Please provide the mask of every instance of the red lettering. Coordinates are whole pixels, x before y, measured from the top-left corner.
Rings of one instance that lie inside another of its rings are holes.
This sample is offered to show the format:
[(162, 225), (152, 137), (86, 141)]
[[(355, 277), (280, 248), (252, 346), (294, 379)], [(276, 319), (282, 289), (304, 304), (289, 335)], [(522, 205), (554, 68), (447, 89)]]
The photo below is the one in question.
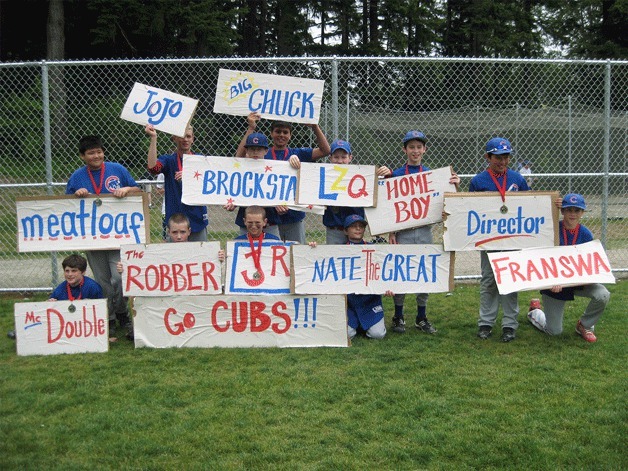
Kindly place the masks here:
[(204, 291), (208, 291), (210, 284), (214, 290), (218, 290), (219, 286), (217, 280), (214, 278), (213, 273), (216, 265), (212, 262), (203, 262), (202, 266), (203, 274), (204, 287)]
[(517, 282), (516, 277), (517, 275), (519, 277), (521, 281), (527, 281), (525, 277), (519, 271), (521, 267), (520, 266), (517, 262), (509, 262), (508, 266), (510, 270), (513, 282)]
[(284, 321), (284, 325), (283, 327), (278, 323), (272, 323), (272, 329), (276, 334), (282, 334), (288, 331), (291, 325), (291, 318), (285, 311), (287, 308), (286, 304), (282, 301), (280, 301), (273, 304), (271, 311), (274, 316), (278, 317)]
[(197, 266), (198, 264), (196, 263), (186, 264), (187, 277), (188, 283), (188, 289), (191, 290), (199, 290), (201, 289), (201, 285), (195, 285), (193, 281), (193, 278), (200, 275), (200, 273), (196, 271), (192, 272), (192, 268)]
[[(48, 343), (54, 343), (60, 339), (63, 333), (64, 325), (64, 320), (62, 316), (59, 311), (55, 310), (56, 309), (49, 308), (46, 312), (48, 332), (47, 339)], [(59, 323), (59, 330), (58, 334), (54, 337), (52, 335), (52, 320), (51, 316), (57, 316)]]
[(232, 312), (233, 330), (239, 333), (245, 331), (248, 325), (248, 303), (244, 301), (239, 302), (232, 302)]
[(286, 256), (288, 247), (281, 245), (271, 245), (272, 251), (272, 261), (271, 276), (276, 276), (277, 271), (276, 268), (277, 263), (280, 263), (283, 268), (283, 273), (286, 277), (290, 276), (290, 271), (288, 266), (285, 261), (285, 254)]
[(173, 308), (168, 308), (164, 315), (164, 324), (168, 332), (172, 335), (180, 335), (184, 330), (183, 324), (181, 322), (177, 322), (172, 325), (170, 321), (170, 316), (176, 315), (177, 311)]
[(127, 267), (126, 288), (126, 292), (130, 291), (131, 285), (132, 283), (137, 286), (140, 290), (144, 290), (144, 286), (137, 280), (136, 276), (141, 273), (141, 269), (137, 266), (133, 265), (128, 265)]
[(577, 260), (572, 256), (570, 256), (571, 261), (574, 266), (578, 276), (582, 276), (583, 272), (586, 272), (586, 275), (592, 275), (592, 264), (591, 253), (586, 254), (586, 263), (582, 254), (578, 254)]
[(170, 266), (162, 264), (159, 267), (160, 278), (159, 283), (160, 291), (164, 292), (171, 289), (174, 281), (170, 277)]
[(574, 273), (569, 264), (570, 259), (566, 256), (560, 256), (559, 258), (559, 262), (562, 267), (566, 269), (565, 270), (561, 270), (561, 275), (566, 278), (570, 278), (573, 277)]
[(263, 312), (266, 307), (265, 303), (258, 301), (253, 301), (250, 305), (251, 332), (262, 332), (266, 330), (270, 326), (271, 322), (270, 317)]
[[(159, 276), (160, 270), (154, 265), (148, 265), (145, 270), (144, 277), (146, 285), (146, 289), (149, 291), (153, 291), (159, 288), (160, 284)], [(153, 284), (150, 284), (152, 280)], [(151, 276), (151, 271), (153, 273)]]
[(541, 274), (535, 266), (532, 260), (528, 260), (527, 269), (527, 279), (531, 281), (532, 273), (534, 273), (536, 277), (539, 281), (543, 279)]
[(498, 285), (502, 283), (501, 273), (507, 270), (507, 267), (503, 266), (499, 266), (500, 262), (509, 260), (509, 257), (503, 257), (501, 258), (494, 258), (491, 262), (493, 266), (493, 271)]
[[(355, 199), (364, 196), (368, 196), (368, 192), (366, 190), (366, 180), (364, 176), (360, 175), (356, 175), (351, 178), (348, 187), (347, 192), (350, 197)], [(352, 190), (353, 186), (355, 182), (362, 183), (362, 186), (355, 191)]]
[(37, 323), (41, 322), (41, 318), (40, 316), (36, 316), (35, 317), (34, 312), (27, 312), (25, 318), (25, 324), (32, 323)]
[(595, 268), (595, 273), (599, 275), (600, 271), (599, 269), (601, 265), (607, 273), (611, 271), (610, 267), (606, 265), (606, 263), (598, 252), (593, 253), (594, 258)]
[(212, 324), (216, 331), (221, 332), (226, 332), (230, 327), (230, 322), (226, 320), (226, 323), (224, 327), (218, 324), (217, 314), (219, 309), (228, 309), (228, 305), (223, 301), (218, 301), (213, 306), (211, 314), (211, 318)]
[(558, 276), (558, 272), (555, 259), (553, 257), (548, 260), (543, 258), (541, 259), (541, 263), (545, 279), (550, 278), (548, 277), (557, 278)]
[(172, 265), (173, 281), (174, 292), (180, 292), (186, 289), (187, 284), (185, 278), (182, 274), (184, 268), (183, 264), (176, 263)]

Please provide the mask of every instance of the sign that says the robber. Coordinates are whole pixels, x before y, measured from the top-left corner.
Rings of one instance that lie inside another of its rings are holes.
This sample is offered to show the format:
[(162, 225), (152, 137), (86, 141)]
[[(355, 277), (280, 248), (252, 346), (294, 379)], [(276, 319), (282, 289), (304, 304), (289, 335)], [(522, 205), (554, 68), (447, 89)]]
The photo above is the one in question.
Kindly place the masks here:
[(438, 169), (391, 178), (381, 179), (378, 182), (377, 203), (375, 208), (365, 208), (365, 214), (369, 224), (370, 233), (374, 235), (397, 231), (441, 222), (444, 203), (444, 196), (446, 192), (457, 192), (454, 184), (449, 183), (451, 176), (451, 167), (446, 167)]
[(264, 118), (299, 123), (318, 124), (325, 81), (286, 76), (220, 69), (218, 79), (214, 107), (214, 113), (222, 113), (239, 116), (246, 116), (252, 112), (257, 112)]
[(122, 110), (121, 119), (144, 125), (153, 125), (155, 129), (180, 137), (185, 136), (185, 131), (191, 120), (198, 104), (198, 100), (164, 90), (136, 82)]
[(146, 242), (149, 229), (147, 199), (144, 195), (119, 198), (109, 195), (91, 196), (83, 198), (72, 196), (46, 197), (29, 197), (16, 199), (18, 246), (18, 252), (39, 252), (85, 250), (117, 249), (123, 244)]
[(557, 227), (558, 223), (558, 209), (553, 202), (558, 196), (558, 192), (506, 192), (504, 201), (498, 192), (488, 192), (478, 193), (445, 193), (444, 209), (445, 215), (443, 240), (445, 251), (508, 250), (528, 248), (549, 247), (558, 245)]

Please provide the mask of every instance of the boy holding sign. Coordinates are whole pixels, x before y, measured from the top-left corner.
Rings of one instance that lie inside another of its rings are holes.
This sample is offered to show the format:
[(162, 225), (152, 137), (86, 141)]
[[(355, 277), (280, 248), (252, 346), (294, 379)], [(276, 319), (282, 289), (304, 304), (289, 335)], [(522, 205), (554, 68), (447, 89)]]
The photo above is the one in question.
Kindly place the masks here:
[[(529, 311), (528, 318), (534, 327), (550, 335), (558, 335), (562, 333), (563, 327), (563, 318), (566, 301), (575, 300), (574, 296), (587, 297), (590, 301), (576, 326), (576, 333), (588, 342), (595, 342), (597, 339), (593, 331), (594, 326), (599, 320), (610, 298), (610, 294), (603, 284), (596, 283), (581, 286), (571, 287), (554, 286), (550, 289), (541, 291), (545, 313), (538, 307)], [(579, 223), (586, 208), (585, 200), (581, 194), (567, 194), (562, 201), (561, 213), (564, 217), (559, 223), (560, 246), (584, 244), (593, 240), (593, 236), (590, 230)]]

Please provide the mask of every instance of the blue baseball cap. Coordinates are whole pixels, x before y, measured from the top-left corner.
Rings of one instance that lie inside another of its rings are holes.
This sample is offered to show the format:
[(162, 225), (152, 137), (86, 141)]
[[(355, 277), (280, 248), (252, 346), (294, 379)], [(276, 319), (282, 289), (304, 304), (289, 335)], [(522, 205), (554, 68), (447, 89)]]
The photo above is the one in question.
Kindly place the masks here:
[(499, 155), (504, 154), (512, 154), (512, 147), (510, 142), (506, 139), (502, 137), (496, 137), (489, 140), (486, 145), (486, 153), (489, 154)]
[(573, 207), (581, 209), (586, 211), (586, 205), (583, 196), (579, 194), (571, 193), (564, 196), (562, 203), (562, 208)]
[(366, 226), (367, 224), (366, 220), (361, 216), (358, 214), (354, 214), (347, 216), (344, 221), (344, 227), (345, 229), (357, 222), (362, 222)]
[(427, 140), (425, 134), (420, 131), (415, 130), (411, 130), (406, 133), (403, 139), (403, 143), (404, 145), (408, 142), (412, 140), (418, 140), (426, 144)]
[(351, 154), (351, 147), (349, 142), (344, 140), (335, 140), (331, 145), (331, 153), (333, 154), (337, 149), (341, 149), (345, 151), (349, 154)]
[(246, 142), (244, 148), (252, 147), (258, 147), (269, 148), (269, 145), (267, 137), (264, 134), (255, 132), (251, 134), (247, 137)]

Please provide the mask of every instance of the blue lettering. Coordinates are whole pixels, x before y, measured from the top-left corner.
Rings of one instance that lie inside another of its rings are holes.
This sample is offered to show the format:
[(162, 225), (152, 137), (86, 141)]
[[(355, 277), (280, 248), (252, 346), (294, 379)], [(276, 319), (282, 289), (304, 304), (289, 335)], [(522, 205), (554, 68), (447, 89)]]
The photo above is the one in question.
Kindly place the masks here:
[(314, 104), (312, 101), (314, 96), (314, 93), (307, 94), (305, 92), (303, 95), (303, 100), (301, 110), (301, 117), (306, 117), (306, 113), (310, 119), (313, 119), (315, 111)]
[(213, 194), (216, 190), (216, 185), (214, 184), (215, 172), (211, 171), (212, 170), (208, 170), (204, 172), (203, 183), (202, 194)]
[(289, 105), (290, 112), (289, 110), (288, 115), (291, 117), (297, 116), (300, 110), (298, 106), (297, 106), (295, 110), (293, 110), (293, 106), (295, 97), (298, 99), (300, 97), (301, 93), (297, 91), (292, 94), (291, 95), (289, 99)]
[(264, 92), (260, 89), (255, 89), (251, 94), (249, 98), (249, 110), (252, 111), (256, 111), (261, 110), (262, 106), (258, 100), (254, 105), (254, 100), (255, 99), (257, 94), (262, 94), (263, 96)]
[(99, 223), (99, 229), (101, 234), (106, 235), (107, 235), (112, 231), (114, 223), (114, 219), (112, 215), (108, 213), (104, 213), (100, 218)]
[(320, 166), (320, 171), (319, 195), (320, 200), (321, 199), (336, 200), (339, 194), (335, 193), (327, 194), (325, 192), (325, 167)]
[(64, 236), (79, 236), (76, 230), (75, 219), (76, 213), (64, 212), (61, 216), (61, 230)]
[(252, 172), (245, 172), (242, 176), (242, 195), (247, 198), (252, 196), (253, 192), (253, 188), (250, 188), (248, 184), (254, 178)]
[(267, 184), (271, 187), (270, 191), (266, 193), (266, 197), (271, 200), (275, 198), (277, 194), (277, 181), (278, 177), (277, 174), (269, 174), (267, 180)]
[(149, 108), (152, 96), (156, 95), (158, 93), (147, 89), (148, 99), (144, 106), (141, 110), (138, 110), (137, 107), (138, 103), (134, 103), (133, 109), (134, 113), (138, 114), (142, 114), (143, 113)]
[(60, 231), (54, 228), (59, 225), (59, 219), (56, 214), (51, 214), (48, 219), (48, 232), (50, 237), (56, 237), (59, 235)]
[(229, 194), (233, 196), (237, 196), (240, 195), (242, 183), (242, 175), (239, 173), (233, 173), (231, 176), (229, 183)]

